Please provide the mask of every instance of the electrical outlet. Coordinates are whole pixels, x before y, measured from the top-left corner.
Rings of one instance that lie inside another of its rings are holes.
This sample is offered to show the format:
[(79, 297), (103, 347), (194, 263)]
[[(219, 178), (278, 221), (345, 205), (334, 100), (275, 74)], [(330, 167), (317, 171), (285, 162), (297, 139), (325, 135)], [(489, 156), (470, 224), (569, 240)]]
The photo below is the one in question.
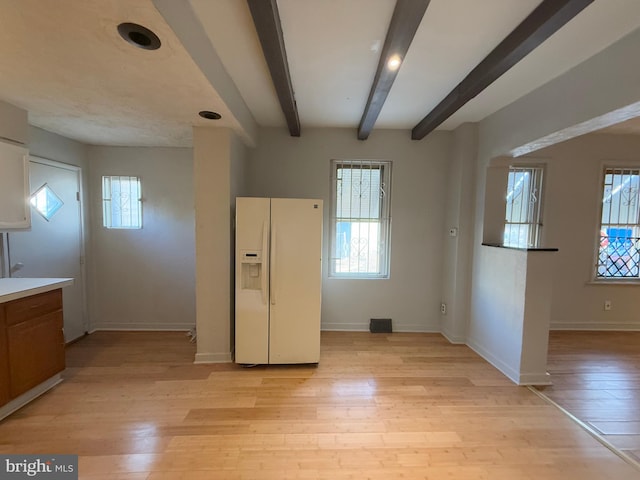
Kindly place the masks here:
[(604, 305), (604, 310), (606, 311), (610, 311), (612, 308), (612, 304), (611, 300), (605, 300)]
[(441, 310), (441, 314), (446, 315), (447, 311), (447, 307), (446, 303), (441, 303), (440, 310)]

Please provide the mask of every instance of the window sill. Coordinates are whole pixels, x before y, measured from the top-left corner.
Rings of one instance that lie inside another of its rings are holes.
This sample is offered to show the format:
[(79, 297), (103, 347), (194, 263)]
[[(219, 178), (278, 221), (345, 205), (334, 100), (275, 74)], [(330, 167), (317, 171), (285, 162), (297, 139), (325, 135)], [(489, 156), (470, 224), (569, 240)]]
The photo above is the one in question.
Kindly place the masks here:
[(640, 278), (638, 279), (630, 279), (624, 280), (620, 279), (612, 280), (614, 279), (592, 280), (587, 282), (586, 285), (593, 286), (640, 286)]

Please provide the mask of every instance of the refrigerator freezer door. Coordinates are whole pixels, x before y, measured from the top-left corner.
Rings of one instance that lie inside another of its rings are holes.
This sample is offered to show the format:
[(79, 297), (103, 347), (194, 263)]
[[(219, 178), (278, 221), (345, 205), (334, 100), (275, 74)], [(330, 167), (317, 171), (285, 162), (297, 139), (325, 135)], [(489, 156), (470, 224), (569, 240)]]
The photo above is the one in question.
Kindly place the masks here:
[(268, 345), (269, 329), (269, 252), (270, 206), (270, 198), (236, 198), (236, 269), (235, 290), (236, 294), (235, 307), (235, 362), (245, 364), (267, 364), (269, 359)]
[(323, 208), (321, 200), (293, 199), (271, 199), (271, 257), (272, 267), (270, 301), (269, 363), (279, 364), (292, 363), (318, 363), (320, 354), (321, 265), (322, 225)]

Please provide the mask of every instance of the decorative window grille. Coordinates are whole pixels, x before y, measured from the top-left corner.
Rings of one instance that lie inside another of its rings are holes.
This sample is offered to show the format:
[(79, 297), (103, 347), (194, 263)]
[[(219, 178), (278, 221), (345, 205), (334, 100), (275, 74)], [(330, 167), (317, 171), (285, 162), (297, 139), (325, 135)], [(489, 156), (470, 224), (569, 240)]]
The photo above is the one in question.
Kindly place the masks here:
[(110, 229), (142, 229), (142, 210), (141, 183), (139, 177), (123, 176), (103, 176), (102, 181), (103, 203), (103, 226)]
[(506, 214), (503, 245), (522, 248), (539, 246), (541, 227), (541, 199), (543, 175), (543, 167), (518, 167), (510, 166), (508, 176), (506, 202)]
[(596, 269), (596, 277), (601, 279), (612, 278), (616, 279), (627, 278), (637, 279), (640, 274), (640, 209), (639, 205), (640, 169), (618, 168), (605, 168), (604, 173), (602, 206), (598, 253)]
[(330, 275), (336, 277), (365, 278), (389, 278), (390, 227), (391, 161), (353, 161), (331, 160), (332, 198)]

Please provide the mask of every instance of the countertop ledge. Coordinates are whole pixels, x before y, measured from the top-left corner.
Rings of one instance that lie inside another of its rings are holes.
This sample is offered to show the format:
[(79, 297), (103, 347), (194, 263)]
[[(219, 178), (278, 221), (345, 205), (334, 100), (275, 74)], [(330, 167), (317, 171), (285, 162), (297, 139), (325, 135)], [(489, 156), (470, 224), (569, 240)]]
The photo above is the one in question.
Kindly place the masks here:
[(507, 246), (500, 244), (483, 242), (482, 245), (484, 246), (500, 248), (516, 250), (532, 252), (535, 251), (545, 251), (556, 252), (560, 249), (552, 247), (547, 248), (543, 247), (517, 247)]
[(0, 278), (0, 303), (4, 303), (10, 301), (68, 286), (73, 284), (74, 278)]

